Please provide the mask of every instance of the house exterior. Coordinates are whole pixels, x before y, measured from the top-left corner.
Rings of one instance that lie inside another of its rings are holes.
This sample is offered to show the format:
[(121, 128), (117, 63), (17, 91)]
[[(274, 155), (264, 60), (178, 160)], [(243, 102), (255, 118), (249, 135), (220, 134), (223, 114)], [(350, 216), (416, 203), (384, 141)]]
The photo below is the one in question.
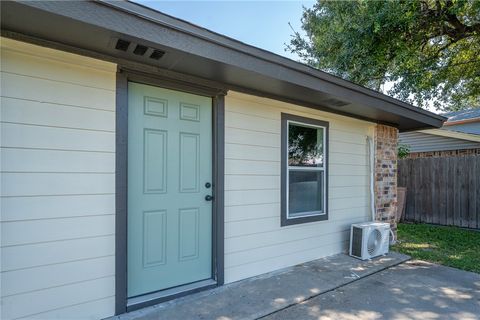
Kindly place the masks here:
[(469, 110), (458, 111), (444, 114), (448, 119), (440, 129), (432, 129), (404, 132), (399, 135), (399, 142), (409, 146), (410, 150), (409, 158), (438, 157), (445, 157), (461, 155), (480, 155), (480, 109), (471, 109)]
[(448, 117), (448, 119), (444, 124), (443, 128), (447, 130), (454, 131), (471, 134), (475, 134), (480, 135), (480, 111), (480, 108), (470, 109), (446, 113), (442, 115)]
[(185, 295), (345, 251), (350, 224), (376, 219), (390, 222), (395, 230), (396, 190), (396, 146), (399, 131), (441, 127), (444, 118), (271, 53), (259, 49), (130, 2), (1, 2), (1, 311), (2, 319), (101, 319)]

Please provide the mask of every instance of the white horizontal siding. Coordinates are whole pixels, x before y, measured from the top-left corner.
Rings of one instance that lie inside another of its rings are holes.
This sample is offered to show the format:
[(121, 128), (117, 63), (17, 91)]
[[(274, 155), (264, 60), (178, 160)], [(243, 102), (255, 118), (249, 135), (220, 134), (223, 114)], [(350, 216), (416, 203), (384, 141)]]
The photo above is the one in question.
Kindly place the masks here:
[[(358, 204), (358, 207), (352, 209), (348, 208), (329, 209), (329, 213), (333, 213), (329, 220), (321, 223), (312, 223), (301, 225), (294, 225), (279, 229), (280, 221), (280, 216), (270, 217), (259, 219), (244, 220), (226, 223), (225, 226), (226, 234), (228, 230), (228, 239), (238, 237), (255, 234), (263, 234), (271, 232), (280, 232), (279, 237), (283, 234), (292, 235), (292, 233), (301, 232), (301, 236), (305, 236), (309, 232), (313, 232), (315, 233), (321, 230), (327, 230), (336, 227), (336, 222), (346, 222), (343, 220), (362, 218), (366, 217), (366, 213), (363, 209), (367, 208), (368, 203), (364, 202)], [(257, 245), (263, 245), (264, 243), (260, 241)], [(285, 230), (293, 230), (288, 232)]]
[[(28, 149), (10, 148), (2, 148), (1, 159), (2, 167), (2, 171), (11, 173), (13, 172), (72, 173), (106, 173), (111, 171), (115, 166), (115, 154), (108, 152), (69, 151), (63, 150)], [(35, 161), (30, 160), (35, 158)]]
[(262, 259), (251, 263), (238, 265), (227, 269), (224, 271), (231, 277), (228, 281), (230, 282), (239, 280), (280, 269), (290, 266), (317, 259), (320, 257), (329, 256), (344, 251), (347, 245), (347, 241), (336, 240), (332, 243), (322, 243), (312, 249), (299, 249), (293, 253), (287, 254), (282, 254), (280, 251), (274, 258)]
[(104, 257), (114, 255), (115, 248), (114, 243), (114, 235), (109, 235), (105, 236), (100, 236), (58, 241), (29, 244), (5, 247), (2, 250), (2, 271), (12, 271), (22, 269), (34, 268), (44, 266)]
[(71, 106), (81, 107), (95, 109), (109, 110), (114, 111), (115, 91), (111, 90), (102, 89), (64, 82), (60, 81), (41, 78), (36, 78), (26, 75), (22, 75), (5, 72), (2, 69), (2, 96), (6, 98), (13, 98), (21, 100), (26, 100)]
[[(410, 132), (400, 133), (399, 138), (399, 143), (408, 145), (410, 149), (410, 152), (418, 152), (441, 151), (480, 148), (480, 143), (477, 142), (464, 140), (456, 138), (435, 135), (421, 132), (414, 132)], [(480, 124), (475, 124), (479, 127), (480, 127)]]
[(106, 314), (111, 313), (110, 306), (115, 304), (115, 297), (111, 296), (103, 299), (98, 299), (57, 309), (48, 312), (40, 313), (22, 318), (23, 319), (29, 319), (33, 320), (44, 319), (54, 319), (63, 320), (67, 319), (72, 320), (78, 319), (79, 320), (95, 320), (99, 319), (93, 315)]
[[(374, 124), (367, 122), (284, 103), (242, 94), (231, 91), (226, 97), (225, 134), (225, 275), (226, 282), (235, 281), (340, 252), (346, 249), (350, 223), (366, 221), (369, 217), (369, 175), (367, 137), (372, 135)], [(325, 221), (284, 227), (280, 227), (281, 171), (280, 167), (281, 157), (280, 151), (281, 117), (282, 112), (328, 121), (330, 125), (329, 136), (329, 219)]]
[[(2, 310), (7, 318), (12, 318), (16, 319), (31, 316), (35, 319), (35, 315), (40, 313), (70, 306), (81, 303), (84, 303), (111, 297), (114, 292), (115, 286), (115, 279), (113, 275), (105, 277), (83, 281), (76, 283), (57, 286), (29, 292), (21, 294), (8, 296), (3, 296), (3, 306)], [(102, 315), (89, 315), (93, 318), (102, 318), (113, 314), (113, 309), (108, 314)]]
[(115, 195), (113, 194), (89, 194), (44, 196), (12, 197), (4, 197), (1, 204), (2, 214), (2, 221), (15, 221), (74, 217), (96, 215), (115, 214)]
[(225, 152), (226, 160), (234, 159), (239, 160), (245, 160), (268, 161), (277, 161), (280, 157), (280, 147), (264, 146), (244, 145), (232, 143), (227, 143), (225, 146)]
[(96, 131), (54, 127), (29, 125), (14, 123), (6, 123), (2, 122), (2, 147), (7, 148), (51, 149), (56, 150), (84, 151), (97, 152), (114, 152), (115, 148), (115, 134), (112, 132)]
[[(8, 296), (13, 295), (40, 290), (47, 288), (61, 286), (67, 284), (75, 283), (108, 276), (113, 276), (115, 257), (112, 256), (103, 257), (69, 262), (44, 266), (28, 269), (24, 269), (6, 272), (2, 280), (2, 289), (4, 296)], [(82, 269), (82, 273), (77, 271)]]
[(115, 112), (108, 110), (101, 110), (97, 109), (68, 106), (36, 101), (22, 100), (14, 98), (1, 98), (2, 112), (2, 121), (6, 122), (55, 127), (62, 127), (78, 129), (114, 132), (115, 128)]
[(113, 234), (115, 225), (114, 220), (114, 215), (101, 215), (99, 216), (91, 216), (83, 217), (46, 219), (6, 222), (2, 222), (2, 247), (22, 245), (65, 240), (69, 239), (95, 237)]
[(338, 242), (339, 232), (343, 241), (347, 240), (347, 230), (331, 230), (319, 235), (319, 234), (314, 236), (297, 240), (291, 240), (274, 244), (269, 246), (261, 246), (229, 254), (226, 260), (225, 268), (237, 267), (246, 264), (254, 263), (263, 260), (267, 260), (278, 257), (280, 252), (281, 255), (289, 255), (301, 251), (318, 248), (320, 245)]
[(1, 146), (1, 279), (2, 319), (13, 319), (26, 317), (47, 319), (88, 318), (96, 319), (111, 316), (114, 312), (114, 297), (115, 179), (115, 65), (85, 57), (2, 38), (1, 43)]
[(225, 159), (225, 174), (234, 174), (257, 175), (274, 175), (278, 174), (280, 166), (280, 161), (260, 161), (252, 160), (230, 159)]
[[(4, 197), (25, 196), (52, 195), (96, 194), (110, 194), (114, 189), (114, 177), (112, 168), (110, 173), (68, 173), (18, 172), (12, 173), (8, 172), (4, 172), (2, 176), (2, 194)], [(48, 184), (48, 188), (44, 187)]]
[(276, 175), (264, 175), (260, 174), (258, 175), (252, 174), (254, 175), (240, 174), (229, 174), (225, 176), (225, 192), (234, 191), (250, 190), (273, 189), (279, 189), (280, 185), (280, 176), (275, 174)]
[(29, 76), (33, 78), (39, 78), (75, 84), (98, 89), (115, 90), (115, 83), (111, 81), (112, 77), (112, 65), (86, 57), (75, 55), (69, 55), (57, 50), (36, 47), (35, 53), (31, 52), (32, 47), (29, 43), (13, 42), (7, 39), (8, 43), (4, 44), (5, 49), (2, 53), (3, 59), (8, 60), (9, 64), (3, 64), (2, 71), (17, 74)]

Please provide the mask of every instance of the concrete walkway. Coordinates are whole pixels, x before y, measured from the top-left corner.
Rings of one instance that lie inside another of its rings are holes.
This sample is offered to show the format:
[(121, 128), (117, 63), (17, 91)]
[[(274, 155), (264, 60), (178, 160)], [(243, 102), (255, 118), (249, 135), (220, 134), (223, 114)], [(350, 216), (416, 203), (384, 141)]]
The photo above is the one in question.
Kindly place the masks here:
[(274, 313), (269, 316), (262, 318), (262, 320), (282, 320), (286, 319), (309, 320), (348, 320), (357, 319), (361, 320), (390, 319), (400, 320), (409, 319), (428, 320), (432, 319), (439, 320), (480, 320), (480, 274), (472, 273), (420, 261), (410, 261), (364, 278), (296, 305)]
[[(299, 304), (322, 294), (353, 282), (361, 278), (407, 261), (410, 257), (392, 252), (387, 256), (368, 261), (361, 261), (342, 254), (325, 258), (288, 268), (281, 271), (227, 285), (222, 287), (192, 295), (169, 302), (129, 313), (116, 318), (120, 320), (140, 319), (144, 320), (163, 319), (173, 320), (178, 319), (184, 320), (209, 319), (223, 320), (246, 319), (257, 319)], [(286, 313), (284, 319), (293, 319), (298, 317), (290, 317)]]

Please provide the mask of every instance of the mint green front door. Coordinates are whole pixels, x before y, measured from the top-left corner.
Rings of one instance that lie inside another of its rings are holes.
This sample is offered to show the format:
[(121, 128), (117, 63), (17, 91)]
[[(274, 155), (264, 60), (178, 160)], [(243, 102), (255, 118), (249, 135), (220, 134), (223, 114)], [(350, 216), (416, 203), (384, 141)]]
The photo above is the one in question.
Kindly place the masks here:
[(130, 82), (128, 88), (128, 261), (127, 269), (128, 285), (128, 296), (132, 297), (211, 278), (212, 274), (212, 201), (207, 201), (206, 196), (212, 195), (212, 102), (211, 98)]

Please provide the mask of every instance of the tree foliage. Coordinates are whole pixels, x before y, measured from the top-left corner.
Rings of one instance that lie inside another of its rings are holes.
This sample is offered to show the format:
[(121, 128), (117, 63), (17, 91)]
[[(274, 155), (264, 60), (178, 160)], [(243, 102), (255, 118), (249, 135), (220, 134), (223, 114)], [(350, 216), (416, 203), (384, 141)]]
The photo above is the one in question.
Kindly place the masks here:
[(407, 157), (410, 153), (410, 146), (405, 144), (399, 144), (397, 148), (397, 155), (399, 159), (403, 159)]
[(375, 90), (381, 90), (386, 83), (395, 84), (387, 93), (404, 101), (423, 107), (433, 102), (436, 108), (447, 110), (456, 110), (472, 107), (480, 107), (480, 0), (429, 0), (385, 1), (371, 0), (337, 1), (318, 0), (311, 9), (304, 8), (302, 27), (306, 33), (306, 38), (296, 31), (287, 49), (297, 53), (304, 62), (322, 70)]

